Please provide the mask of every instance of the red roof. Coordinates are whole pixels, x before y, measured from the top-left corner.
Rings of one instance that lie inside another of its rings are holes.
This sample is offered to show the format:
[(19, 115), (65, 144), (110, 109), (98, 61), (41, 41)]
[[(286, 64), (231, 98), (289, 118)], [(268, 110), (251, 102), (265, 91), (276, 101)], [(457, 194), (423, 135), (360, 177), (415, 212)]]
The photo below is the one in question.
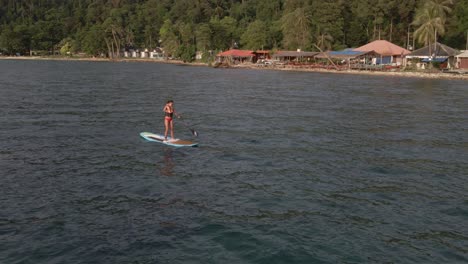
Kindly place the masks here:
[(254, 56), (253, 52), (249, 50), (242, 50), (232, 49), (227, 51), (219, 53), (217, 56), (224, 57), (249, 57)]
[(393, 56), (406, 55), (410, 53), (412, 53), (411, 52), (403, 48), (385, 40), (377, 40), (372, 42), (358, 48), (354, 49), (354, 50), (359, 51), (374, 51), (384, 56)]

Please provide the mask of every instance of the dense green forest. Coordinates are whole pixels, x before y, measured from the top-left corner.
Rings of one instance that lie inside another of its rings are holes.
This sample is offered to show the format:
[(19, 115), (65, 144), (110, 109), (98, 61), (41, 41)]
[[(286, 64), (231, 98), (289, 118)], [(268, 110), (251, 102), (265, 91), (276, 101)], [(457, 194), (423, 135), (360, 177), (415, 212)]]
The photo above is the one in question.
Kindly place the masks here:
[(356, 47), (376, 39), (385, 39), (405, 47), (415, 41), (417, 48), (436, 39), (457, 49), (464, 49), (467, 41), (468, 19), (468, 0), (262, 0), (61, 0), (0, 0), (0, 51), (4, 54), (28, 54), (32, 51), (53, 54), (85, 53), (91, 55), (119, 56), (123, 49), (152, 49), (162, 46), (167, 54), (191, 61), (196, 51), (214, 52), (234, 47), (248, 49), (326, 50)]

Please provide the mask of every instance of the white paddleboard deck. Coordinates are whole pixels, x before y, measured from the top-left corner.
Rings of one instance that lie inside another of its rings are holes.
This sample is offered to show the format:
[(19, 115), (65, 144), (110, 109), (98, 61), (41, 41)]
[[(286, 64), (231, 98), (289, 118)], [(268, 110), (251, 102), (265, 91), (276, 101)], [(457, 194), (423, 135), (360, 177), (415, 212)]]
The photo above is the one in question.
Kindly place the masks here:
[(178, 147), (193, 147), (198, 145), (198, 143), (189, 140), (173, 139), (170, 137), (167, 138), (167, 141), (165, 140), (164, 135), (156, 134), (148, 132), (142, 132), (141, 131), (140, 136), (145, 139), (152, 142), (156, 142), (171, 146)]

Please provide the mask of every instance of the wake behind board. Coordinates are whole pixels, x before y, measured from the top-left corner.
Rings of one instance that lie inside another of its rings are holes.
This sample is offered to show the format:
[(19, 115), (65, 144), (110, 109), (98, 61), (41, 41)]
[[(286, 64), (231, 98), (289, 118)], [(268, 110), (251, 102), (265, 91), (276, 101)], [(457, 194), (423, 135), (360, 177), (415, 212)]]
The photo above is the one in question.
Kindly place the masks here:
[(164, 136), (159, 134), (156, 134), (148, 132), (142, 132), (141, 131), (140, 136), (145, 139), (152, 142), (156, 142), (171, 146), (178, 147), (194, 147), (198, 145), (198, 143), (192, 141), (186, 140), (182, 140), (178, 139), (172, 140), (169, 136), (167, 141), (164, 140)]

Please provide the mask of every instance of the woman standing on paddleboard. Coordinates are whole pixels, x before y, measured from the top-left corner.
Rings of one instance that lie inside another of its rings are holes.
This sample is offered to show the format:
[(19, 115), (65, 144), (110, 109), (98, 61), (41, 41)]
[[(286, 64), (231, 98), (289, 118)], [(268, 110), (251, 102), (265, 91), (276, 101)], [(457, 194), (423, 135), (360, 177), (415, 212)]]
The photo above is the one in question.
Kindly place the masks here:
[(174, 104), (173, 100), (168, 100), (163, 110), (165, 113), (165, 117), (164, 121), (165, 127), (165, 132), (164, 137), (165, 135), (165, 141), (167, 141), (168, 130), (170, 129), (171, 131), (171, 139), (173, 140), (175, 139), (174, 134), (173, 117), (174, 113), (179, 119), (181, 117), (176, 113), (174, 108)]

